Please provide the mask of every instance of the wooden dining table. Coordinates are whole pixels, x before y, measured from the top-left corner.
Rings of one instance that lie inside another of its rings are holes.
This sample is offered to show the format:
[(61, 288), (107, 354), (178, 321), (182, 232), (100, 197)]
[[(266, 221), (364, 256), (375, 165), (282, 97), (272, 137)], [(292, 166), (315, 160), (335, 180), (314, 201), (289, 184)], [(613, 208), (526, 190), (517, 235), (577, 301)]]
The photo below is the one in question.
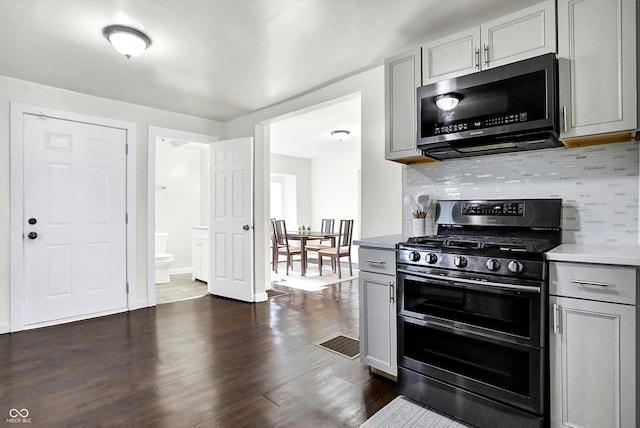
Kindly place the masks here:
[(318, 240), (327, 239), (331, 240), (331, 245), (335, 246), (336, 239), (339, 235), (339, 233), (326, 233), (315, 231), (287, 231), (287, 238), (290, 240), (300, 240), (301, 256), (301, 275), (305, 277), (307, 264), (307, 259), (305, 247), (308, 240)]

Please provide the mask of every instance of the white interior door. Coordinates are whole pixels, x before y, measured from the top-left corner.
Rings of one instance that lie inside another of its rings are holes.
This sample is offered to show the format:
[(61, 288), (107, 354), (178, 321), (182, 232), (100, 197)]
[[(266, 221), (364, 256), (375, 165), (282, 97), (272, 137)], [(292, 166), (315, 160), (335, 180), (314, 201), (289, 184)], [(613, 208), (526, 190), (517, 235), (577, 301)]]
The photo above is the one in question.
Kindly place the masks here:
[(253, 138), (240, 138), (231, 140), (219, 141), (211, 144), (211, 192), (209, 252), (210, 256), (209, 293), (216, 295), (249, 302), (253, 300), (253, 244), (254, 240), (253, 219)]
[(87, 315), (127, 309), (126, 268), (126, 130), (40, 116), (24, 114), (24, 213), (23, 226), (24, 248), (24, 320), (26, 325), (83, 317)]

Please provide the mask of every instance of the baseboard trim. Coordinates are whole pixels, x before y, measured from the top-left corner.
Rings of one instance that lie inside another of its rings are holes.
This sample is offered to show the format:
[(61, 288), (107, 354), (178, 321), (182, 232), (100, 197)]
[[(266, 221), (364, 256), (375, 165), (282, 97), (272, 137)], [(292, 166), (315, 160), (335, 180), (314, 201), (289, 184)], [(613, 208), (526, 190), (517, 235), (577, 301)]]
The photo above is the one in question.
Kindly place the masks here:
[(0, 324), (0, 334), (10, 333), (11, 331), (11, 325), (9, 324)]
[(190, 267), (183, 267), (185, 268), (180, 268), (170, 269), (170, 275), (187, 274), (188, 274), (192, 273), (192, 268)]
[(150, 305), (148, 300), (146, 299), (142, 299), (144, 300), (138, 300), (136, 303), (136, 307), (133, 307), (129, 308), (130, 311), (148, 307), (150, 307), (153, 305)]
[(258, 293), (254, 295), (254, 302), (263, 302), (268, 300), (268, 295), (265, 291), (264, 293)]

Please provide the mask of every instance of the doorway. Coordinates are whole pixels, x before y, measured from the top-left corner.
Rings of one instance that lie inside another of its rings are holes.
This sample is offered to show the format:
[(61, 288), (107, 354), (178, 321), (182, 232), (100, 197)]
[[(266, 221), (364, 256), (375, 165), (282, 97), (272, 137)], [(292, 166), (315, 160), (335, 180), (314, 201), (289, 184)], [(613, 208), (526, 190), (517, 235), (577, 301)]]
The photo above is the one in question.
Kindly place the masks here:
[[(194, 272), (193, 267), (209, 265), (203, 261), (208, 258), (208, 254), (202, 252), (202, 245), (208, 245), (209, 190), (209, 144), (219, 139), (212, 136), (156, 127), (149, 127), (148, 180), (148, 270), (148, 294), (149, 306), (207, 295), (207, 285), (208, 277), (202, 275), (202, 271)], [(198, 263), (194, 263), (195, 254), (199, 257)], [(201, 251), (193, 252), (194, 247)]]
[(12, 332), (136, 309), (128, 289), (135, 284), (135, 183), (129, 177), (135, 177), (135, 124), (17, 103), (11, 103), (11, 260)]
[(155, 174), (156, 180), (155, 191), (155, 279), (156, 303), (160, 304), (204, 296), (207, 292), (208, 273), (206, 269), (208, 262), (209, 175), (209, 145), (205, 143), (195, 142), (166, 137), (158, 137), (155, 143)]
[[(270, 175), (270, 206), (271, 218), (285, 218), (287, 229), (294, 230), (302, 225), (310, 226), (312, 230), (319, 230), (323, 219), (334, 219), (337, 226), (341, 219), (355, 219), (353, 239), (359, 238), (360, 220), (361, 113), (361, 99), (359, 94), (353, 94), (269, 121)], [(348, 130), (348, 137), (338, 141), (331, 133), (337, 130)], [(357, 252), (352, 251), (353, 262), (357, 265)], [(283, 217), (277, 216), (278, 211)]]

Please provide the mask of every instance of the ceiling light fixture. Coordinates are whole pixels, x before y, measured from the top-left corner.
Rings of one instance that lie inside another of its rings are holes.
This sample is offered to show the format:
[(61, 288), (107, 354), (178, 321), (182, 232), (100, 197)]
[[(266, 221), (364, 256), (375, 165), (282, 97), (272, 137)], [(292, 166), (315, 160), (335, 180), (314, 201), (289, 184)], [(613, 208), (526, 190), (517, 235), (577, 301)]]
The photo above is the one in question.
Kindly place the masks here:
[(340, 142), (346, 139), (350, 134), (350, 132), (346, 130), (336, 130), (331, 132), (331, 134), (334, 138), (336, 141)]
[(434, 97), (434, 101), (437, 107), (441, 110), (445, 111), (449, 111), (455, 108), (462, 99), (463, 98), (461, 94), (453, 93), (447, 93)]
[(115, 49), (129, 59), (129, 58), (137, 56), (143, 53), (152, 43), (150, 38), (145, 33), (130, 27), (119, 25), (110, 25), (103, 28), (103, 36), (112, 44)]

